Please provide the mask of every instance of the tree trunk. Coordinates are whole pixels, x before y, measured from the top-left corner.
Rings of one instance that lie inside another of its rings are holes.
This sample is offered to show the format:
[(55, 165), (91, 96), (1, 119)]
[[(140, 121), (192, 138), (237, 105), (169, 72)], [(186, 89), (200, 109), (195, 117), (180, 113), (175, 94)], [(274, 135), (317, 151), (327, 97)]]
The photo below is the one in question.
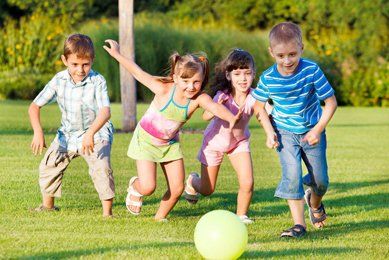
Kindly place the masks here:
[[(136, 126), (136, 82), (132, 75), (120, 64), (120, 76), (121, 98), (123, 113), (123, 117), (122, 122), (123, 128), (121, 129), (125, 132), (129, 132), (134, 130)], [(134, 44), (133, 21), (133, 10), (134, 0), (119, 0), (119, 37), (120, 51), (122, 55), (128, 58), (133, 60), (135, 59)]]

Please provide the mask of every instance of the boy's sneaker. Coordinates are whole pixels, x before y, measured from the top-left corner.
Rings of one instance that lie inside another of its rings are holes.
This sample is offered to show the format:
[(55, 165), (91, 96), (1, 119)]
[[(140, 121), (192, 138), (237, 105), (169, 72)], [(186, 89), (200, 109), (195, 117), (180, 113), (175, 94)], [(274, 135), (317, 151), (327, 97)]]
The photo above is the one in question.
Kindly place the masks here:
[(30, 211), (40, 212), (44, 212), (57, 211), (61, 210), (58, 207), (54, 206), (52, 207), (54, 208), (48, 208), (46, 207), (42, 204), (40, 205), (36, 208), (35, 208)]
[(253, 224), (251, 223), (255, 222), (246, 215), (240, 215), (242, 216), (238, 216), (243, 223), (246, 224)]

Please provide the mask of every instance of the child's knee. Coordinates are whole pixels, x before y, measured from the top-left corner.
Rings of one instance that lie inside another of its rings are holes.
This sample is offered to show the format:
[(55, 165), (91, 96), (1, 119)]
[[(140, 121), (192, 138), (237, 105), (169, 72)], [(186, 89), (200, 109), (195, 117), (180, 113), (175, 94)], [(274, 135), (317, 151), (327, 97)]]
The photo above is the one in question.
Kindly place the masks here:
[(148, 196), (153, 194), (156, 188), (156, 186), (154, 185), (143, 185), (139, 188), (141, 189), (139, 191), (137, 191), (143, 195)]
[(168, 191), (169, 192), (171, 197), (176, 198), (180, 198), (184, 190), (184, 185), (180, 185), (175, 187), (173, 187), (175, 188)]
[(244, 180), (239, 183), (239, 190), (245, 192), (251, 192), (253, 191), (253, 187), (254, 183), (253, 180)]
[(318, 183), (317, 186), (316, 192), (318, 196), (322, 196), (326, 194), (325, 193), (327, 192), (328, 187), (328, 183)]

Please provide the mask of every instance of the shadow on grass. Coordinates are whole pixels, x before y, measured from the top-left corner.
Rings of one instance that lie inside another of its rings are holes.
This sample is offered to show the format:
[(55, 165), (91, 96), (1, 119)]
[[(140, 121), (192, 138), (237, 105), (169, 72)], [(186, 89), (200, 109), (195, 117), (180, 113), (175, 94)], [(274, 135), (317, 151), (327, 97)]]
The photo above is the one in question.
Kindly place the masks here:
[(85, 257), (96, 254), (103, 254), (111, 252), (116, 253), (123, 251), (128, 251), (142, 249), (152, 249), (172, 247), (172, 248), (193, 246), (193, 243), (187, 242), (161, 242), (157, 243), (150, 243), (131, 245), (127, 246), (109, 247), (104, 247), (96, 248), (85, 250), (76, 250), (62, 251), (46, 253), (38, 254), (34, 255), (22, 256), (16, 257), (19, 259), (59, 259), (76, 258)]
[(346, 192), (350, 190), (363, 188), (366, 187), (378, 186), (380, 185), (389, 184), (389, 179), (383, 179), (381, 180), (370, 181), (356, 182), (338, 182), (330, 183), (329, 189), (334, 192)]
[[(171, 213), (172, 216), (200, 216), (210, 211), (218, 209), (224, 209), (235, 212), (236, 208), (236, 202), (237, 194), (233, 192), (229, 193), (216, 191), (215, 193), (208, 197), (201, 196), (198, 203), (195, 205), (189, 205), (178, 208), (176, 207)], [(374, 194), (342, 196), (341, 198), (331, 199), (324, 197), (324, 203), (328, 208), (335, 207), (349, 207), (356, 206), (355, 210), (353, 210), (353, 213), (357, 213), (362, 210), (372, 210), (389, 207), (389, 193), (376, 193)], [(274, 188), (268, 188), (266, 189), (256, 189), (254, 192), (251, 204), (250, 215), (254, 217), (262, 217), (273, 216), (289, 212), (288, 204), (280, 205), (263, 206), (259, 206), (261, 210), (253, 210), (254, 206), (259, 207), (255, 204), (260, 204), (264, 202), (278, 202), (283, 200), (274, 197)], [(389, 179), (385, 179), (380, 181), (353, 182), (343, 183), (332, 183), (330, 187), (331, 190), (336, 192), (340, 191), (347, 192), (353, 190), (357, 190), (364, 187), (369, 187), (383, 185), (389, 183)], [(179, 203), (185, 203), (185, 199), (182, 197)], [(348, 209), (346, 213), (350, 214), (350, 209)], [(159, 201), (155, 201), (155, 203), (159, 203)], [(331, 215), (331, 211), (327, 213)]]
[(300, 249), (290, 249), (265, 251), (255, 250), (251, 251), (247, 251), (243, 254), (241, 258), (245, 259), (246, 258), (262, 258), (285, 257), (294, 257), (292, 258), (312, 256), (312, 253), (315, 257), (326, 256), (326, 257), (333, 256), (338, 256), (342, 254), (347, 254), (351, 252), (355, 253), (356, 252), (360, 252), (361, 250), (357, 248), (353, 248), (347, 247), (348, 248), (336, 247), (328, 247), (324, 248)]
[[(236, 211), (236, 207), (237, 193), (231, 192), (216, 192), (210, 196), (205, 197), (201, 195), (197, 204), (191, 205), (185, 201), (183, 195), (179, 203), (187, 203), (187, 206), (182, 207), (178, 209), (176, 207), (171, 213), (172, 216), (200, 216), (210, 211), (219, 209), (223, 209), (228, 210), (234, 212)], [(250, 212), (250, 216), (263, 216), (262, 208), (260, 211), (253, 210), (253, 205), (264, 202), (270, 202), (274, 201), (274, 196), (273, 198), (274, 191), (273, 187), (268, 189), (261, 189), (254, 192)], [(288, 210), (285, 206), (281, 206), (277, 211), (274, 211), (268, 214), (275, 215), (284, 212)]]

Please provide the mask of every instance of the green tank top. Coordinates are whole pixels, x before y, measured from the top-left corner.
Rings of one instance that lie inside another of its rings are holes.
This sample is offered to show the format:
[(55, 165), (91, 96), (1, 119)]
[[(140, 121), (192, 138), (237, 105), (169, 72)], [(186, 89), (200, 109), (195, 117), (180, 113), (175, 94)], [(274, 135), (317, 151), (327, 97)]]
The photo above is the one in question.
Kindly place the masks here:
[(187, 120), (188, 116), (188, 111), (190, 100), (189, 98), (187, 102), (185, 105), (181, 105), (177, 104), (174, 100), (174, 95), (176, 87), (177, 86), (173, 86), (173, 89), (169, 100), (163, 108), (158, 111), (167, 119), (179, 122), (184, 122)]

